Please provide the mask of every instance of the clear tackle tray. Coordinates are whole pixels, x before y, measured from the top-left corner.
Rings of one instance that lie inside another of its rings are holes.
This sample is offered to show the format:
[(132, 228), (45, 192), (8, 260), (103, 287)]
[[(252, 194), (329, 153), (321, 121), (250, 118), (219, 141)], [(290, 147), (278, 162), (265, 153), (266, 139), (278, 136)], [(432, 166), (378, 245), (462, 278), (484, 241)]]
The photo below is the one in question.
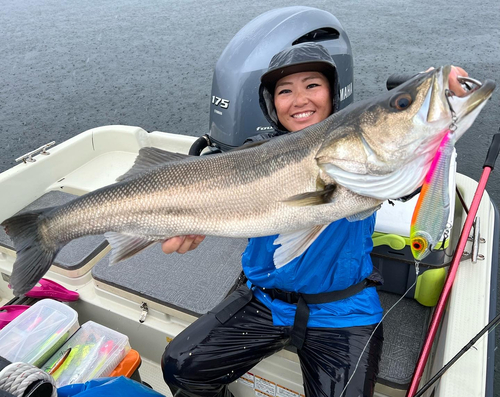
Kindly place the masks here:
[(81, 326), (78, 330), (46, 363), (42, 368), (54, 378), (58, 387), (76, 383), (83, 383), (96, 378), (109, 376), (130, 350), (130, 344), (127, 336), (92, 321), (88, 321)]
[(67, 305), (51, 299), (44, 299), (37, 302), (32, 306), (4, 327), (0, 332), (0, 355), (12, 362), (16, 362), (20, 361), (41, 367), (49, 357), (53, 355), (57, 349), (79, 328), (77, 312)]

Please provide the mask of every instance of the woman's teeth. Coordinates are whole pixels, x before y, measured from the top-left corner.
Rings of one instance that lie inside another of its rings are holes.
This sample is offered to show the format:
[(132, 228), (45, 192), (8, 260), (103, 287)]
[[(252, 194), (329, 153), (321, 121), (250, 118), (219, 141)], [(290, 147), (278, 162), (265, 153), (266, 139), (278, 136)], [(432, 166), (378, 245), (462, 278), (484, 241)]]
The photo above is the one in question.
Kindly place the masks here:
[(311, 112), (306, 112), (295, 114), (291, 117), (296, 118), (305, 118), (310, 116), (315, 112), (309, 111)]

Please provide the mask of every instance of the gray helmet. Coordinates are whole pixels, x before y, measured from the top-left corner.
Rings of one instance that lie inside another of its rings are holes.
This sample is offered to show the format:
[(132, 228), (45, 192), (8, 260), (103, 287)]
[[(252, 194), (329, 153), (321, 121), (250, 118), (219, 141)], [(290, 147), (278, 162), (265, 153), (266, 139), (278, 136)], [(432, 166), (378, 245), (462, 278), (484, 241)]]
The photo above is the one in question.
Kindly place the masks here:
[(276, 83), (282, 78), (295, 73), (310, 71), (316, 71), (321, 73), (328, 79), (333, 103), (332, 109), (334, 113), (338, 108), (339, 96), (338, 77), (336, 65), (326, 48), (317, 43), (311, 42), (306, 42), (285, 49), (277, 54), (271, 59), (268, 70), (261, 76), (261, 83), (259, 91), (259, 99), (261, 108), (266, 118), (278, 134), (283, 133), (283, 127), (279, 124), (274, 104), (274, 91)]

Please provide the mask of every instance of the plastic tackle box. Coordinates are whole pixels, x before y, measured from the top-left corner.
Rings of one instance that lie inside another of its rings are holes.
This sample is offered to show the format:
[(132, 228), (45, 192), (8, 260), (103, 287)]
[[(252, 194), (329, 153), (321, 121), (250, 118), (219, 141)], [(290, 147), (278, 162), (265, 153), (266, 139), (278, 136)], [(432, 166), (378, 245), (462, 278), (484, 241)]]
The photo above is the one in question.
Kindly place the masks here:
[(79, 328), (77, 312), (65, 304), (59, 302), (51, 299), (45, 299), (37, 302), (3, 328), (0, 332), (0, 351), (2, 356), (12, 362), (22, 361), (39, 367)]
[(43, 367), (45, 371), (52, 375), (56, 382), (57, 387), (63, 386), (76, 383), (84, 383), (92, 379), (109, 376), (130, 350), (130, 344), (127, 336), (92, 321), (88, 321), (47, 361)]

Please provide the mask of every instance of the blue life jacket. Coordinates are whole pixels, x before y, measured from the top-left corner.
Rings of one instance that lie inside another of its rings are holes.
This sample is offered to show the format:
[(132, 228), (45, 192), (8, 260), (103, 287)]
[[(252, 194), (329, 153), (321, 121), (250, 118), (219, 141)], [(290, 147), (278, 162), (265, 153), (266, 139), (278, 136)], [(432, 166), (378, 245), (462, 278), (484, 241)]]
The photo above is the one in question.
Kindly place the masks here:
[[(269, 236), (249, 239), (249, 243), (242, 257), (243, 269), (251, 285), (269, 289), (276, 288), (285, 291), (313, 294), (346, 289), (368, 277), (372, 273), (373, 267), (370, 256), (373, 247), (372, 238), (375, 222), (375, 214), (364, 220), (353, 222), (343, 219), (331, 223), (302, 255), (277, 270), (273, 261), (273, 253), (279, 246), (273, 244), (277, 236)], [(331, 327), (336, 328), (376, 324), (381, 320), (383, 311), (375, 287), (369, 287), (351, 297), (338, 301), (321, 304), (310, 304), (308, 327)], [(276, 299), (272, 300), (269, 295), (255, 287), (254, 293), (257, 298), (272, 311), (274, 326), (292, 326), (295, 318), (296, 305)]]

